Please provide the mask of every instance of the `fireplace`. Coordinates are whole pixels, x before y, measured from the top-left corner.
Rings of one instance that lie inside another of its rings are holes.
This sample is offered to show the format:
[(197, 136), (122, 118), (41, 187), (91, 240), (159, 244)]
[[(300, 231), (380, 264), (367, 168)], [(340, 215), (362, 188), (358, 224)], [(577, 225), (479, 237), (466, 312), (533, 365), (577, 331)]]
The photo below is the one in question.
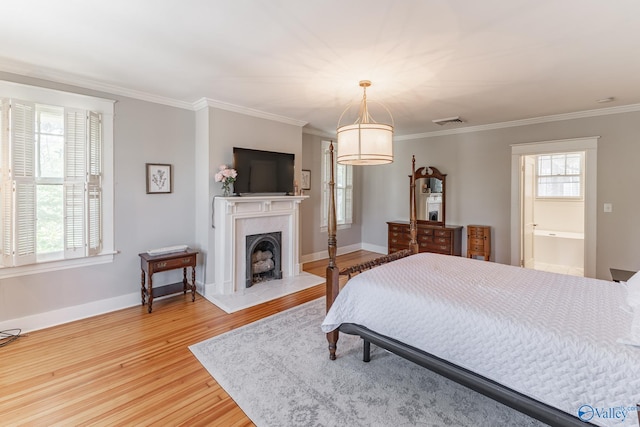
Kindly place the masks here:
[(279, 245), (275, 245), (276, 239), (266, 239), (275, 246), (279, 246), (279, 268), (275, 268), (283, 280), (301, 275), (301, 267), (299, 261), (299, 203), (309, 196), (268, 196), (218, 197), (214, 199), (214, 213), (215, 245), (214, 268), (215, 283), (204, 290), (206, 295), (229, 295), (255, 288), (248, 288), (247, 284), (252, 275), (247, 254), (250, 246), (254, 241), (249, 242), (247, 237), (264, 233), (280, 233)]
[[(212, 224), (215, 235), (215, 250), (211, 259), (214, 264), (214, 283), (205, 284), (203, 296), (228, 313), (240, 310), (323, 283), (326, 279), (301, 271), (299, 255), (299, 204), (309, 196), (277, 196), (261, 195), (259, 196), (225, 197), (214, 197), (214, 220)], [(273, 263), (273, 271), (270, 266), (264, 267), (269, 271), (282, 277), (255, 286), (253, 281), (254, 273), (247, 265), (252, 263), (248, 253), (252, 254), (259, 250), (263, 253), (259, 258), (271, 259)], [(261, 236), (254, 240), (252, 236)]]
[(257, 283), (278, 279), (282, 279), (281, 260), (281, 248), (282, 232), (272, 232), (250, 235), (246, 235), (246, 265), (245, 284), (247, 289)]

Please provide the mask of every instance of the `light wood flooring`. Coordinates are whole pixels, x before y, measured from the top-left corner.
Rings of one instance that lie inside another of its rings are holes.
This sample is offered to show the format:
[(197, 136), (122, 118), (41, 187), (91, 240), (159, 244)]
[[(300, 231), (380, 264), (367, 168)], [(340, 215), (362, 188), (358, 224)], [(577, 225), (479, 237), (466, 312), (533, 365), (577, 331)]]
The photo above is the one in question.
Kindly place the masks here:
[[(190, 296), (179, 295), (154, 301), (153, 313), (149, 314), (145, 307), (138, 306), (30, 333), (0, 348), (0, 425), (67, 426), (99, 425), (104, 426), (188, 425), (193, 426), (249, 426), (253, 424), (189, 351), (188, 346), (308, 301), (324, 296), (325, 290), (323, 284), (229, 315), (198, 294), (192, 303)], [(338, 265), (342, 268), (380, 256), (372, 252), (358, 251), (338, 257)], [(304, 270), (324, 277), (327, 260), (305, 263)]]

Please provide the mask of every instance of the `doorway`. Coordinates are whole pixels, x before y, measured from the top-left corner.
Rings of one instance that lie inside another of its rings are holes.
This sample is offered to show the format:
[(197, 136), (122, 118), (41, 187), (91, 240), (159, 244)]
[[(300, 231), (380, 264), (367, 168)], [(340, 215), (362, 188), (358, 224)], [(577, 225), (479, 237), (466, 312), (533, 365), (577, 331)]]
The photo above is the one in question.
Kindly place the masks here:
[[(597, 197), (596, 193), (597, 143), (598, 137), (574, 139), (512, 145), (511, 244), (511, 264), (525, 267), (565, 273), (595, 277), (596, 271), (596, 209)], [(556, 197), (547, 191), (560, 188), (571, 188), (571, 185), (557, 185), (563, 178), (558, 179), (551, 174), (548, 181), (537, 179), (538, 160), (560, 163), (568, 157), (575, 158), (573, 153), (580, 153), (583, 173), (579, 195), (569, 192), (569, 198)], [(543, 192), (539, 195), (539, 185), (543, 186)]]
[(521, 156), (522, 166), (521, 186), (522, 185), (521, 199), (522, 219), (521, 223), (522, 243), (522, 254), (521, 265), (526, 268), (580, 276), (584, 276), (584, 182), (585, 178), (584, 163), (584, 151), (576, 152), (527, 155)]

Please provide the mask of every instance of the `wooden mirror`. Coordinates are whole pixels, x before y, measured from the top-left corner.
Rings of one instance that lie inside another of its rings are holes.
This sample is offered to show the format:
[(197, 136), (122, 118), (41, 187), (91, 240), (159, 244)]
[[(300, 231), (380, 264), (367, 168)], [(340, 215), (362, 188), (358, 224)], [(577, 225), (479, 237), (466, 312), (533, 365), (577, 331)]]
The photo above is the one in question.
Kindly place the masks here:
[(414, 172), (415, 186), (416, 219), (418, 223), (425, 223), (431, 225), (445, 226), (446, 174), (442, 174), (437, 168), (430, 166), (428, 167), (421, 167)]

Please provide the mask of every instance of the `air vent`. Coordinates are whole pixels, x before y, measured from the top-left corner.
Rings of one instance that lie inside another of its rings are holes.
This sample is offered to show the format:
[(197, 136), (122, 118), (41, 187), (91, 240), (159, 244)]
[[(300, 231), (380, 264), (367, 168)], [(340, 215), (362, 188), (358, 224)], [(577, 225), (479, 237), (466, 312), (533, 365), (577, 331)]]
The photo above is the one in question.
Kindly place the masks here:
[(465, 123), (463, 122), (465, 121), (458, 116), (454, 116), (456, 117), (452, 117), (440, 119), (431, 120), (434, 123), (442, 126), (443, 125), (451, 123)]

